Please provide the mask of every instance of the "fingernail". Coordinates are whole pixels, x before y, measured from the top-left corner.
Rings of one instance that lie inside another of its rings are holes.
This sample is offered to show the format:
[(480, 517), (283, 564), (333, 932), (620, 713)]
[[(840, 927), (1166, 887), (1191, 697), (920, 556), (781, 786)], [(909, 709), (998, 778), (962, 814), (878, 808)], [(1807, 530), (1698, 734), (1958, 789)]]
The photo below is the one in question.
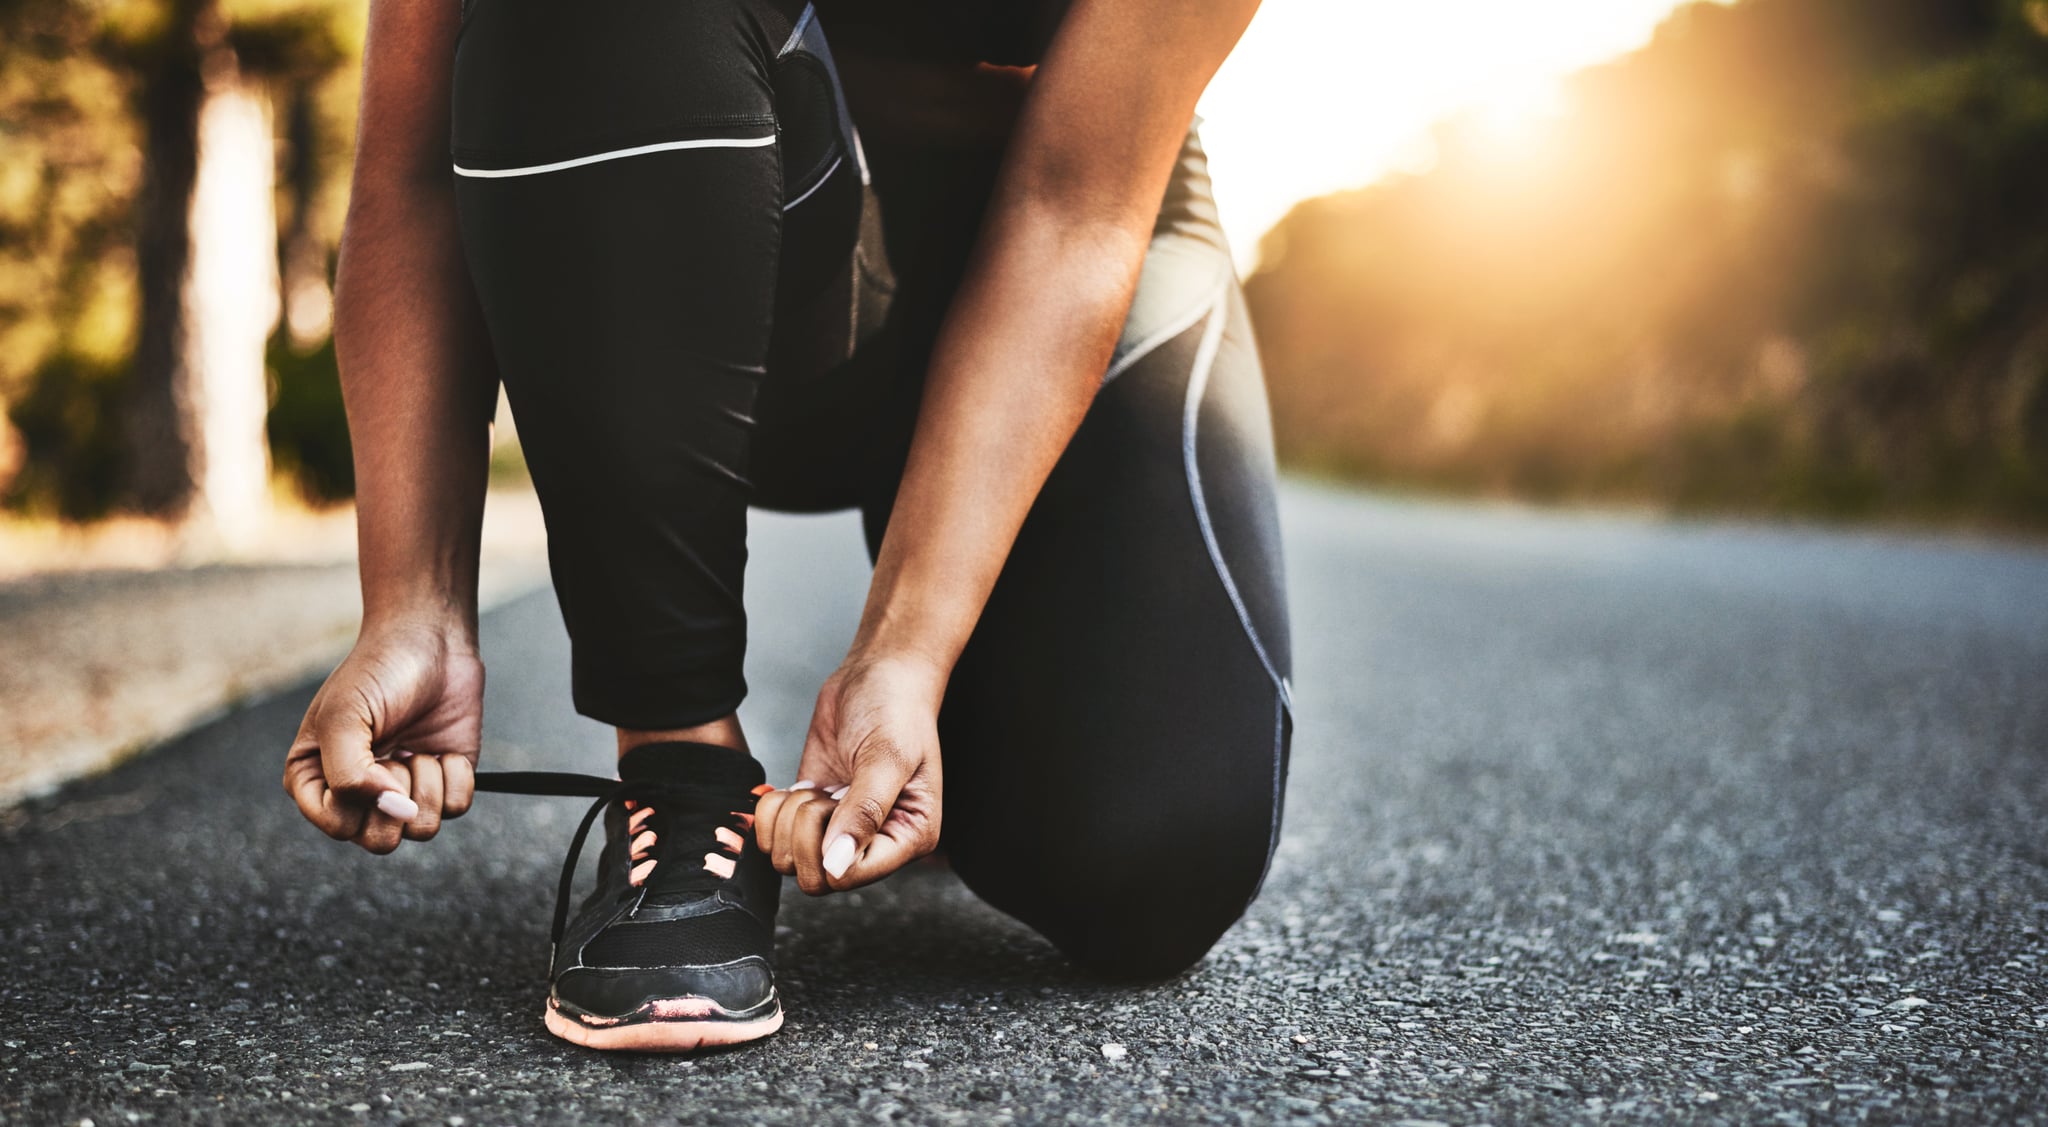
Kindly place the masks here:
[(835, 800), (842, 799), (850, 790), (850, 784), (848, 785), (843, 785), (829, 792), (829, 797)]
[(822, 858), (823, 867), (831, 877), (838, 878), (844, 875), (854, 860), (855, 846), (853, 839), (849, 835), (842, 834), (837, 836), (828, 846)]
[(799, 780), (788, 789), (792, 791), (817, 788), (817, 782), (810, 780)]
[(417, 817), (419, 810), (417, 804), (406, 796), (396, 791), (384, 791), (377, 797), (376, 806), (380, 811), (393, 818), (408, 822)]

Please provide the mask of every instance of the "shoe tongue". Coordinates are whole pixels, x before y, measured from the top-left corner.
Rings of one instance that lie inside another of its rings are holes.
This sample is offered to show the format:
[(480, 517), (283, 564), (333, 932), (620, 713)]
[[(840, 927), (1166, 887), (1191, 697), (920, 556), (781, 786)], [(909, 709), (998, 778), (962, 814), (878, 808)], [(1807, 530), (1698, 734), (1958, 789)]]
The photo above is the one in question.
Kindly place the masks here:
[[(765, 781), (765, 770), (748, 753), (714, 745), (678, 741), (640, 745), (619, 759), (620, 778), (629, 783), (654, 784), (686, 784), (699, 787), (731, 788), (734, 799), (731, 810), (752, 810), (751, 789)], [(644, 907), (671, 906), (699, 901), (712, 894), (719, 881), (697, 866), (694, 860), (670, 860), (655, 868), (639, 902)], [(614, 836), (623, 839), (626, 813), (615, 808), (611, 816), (619, 819)]]
[(631, 782), (672, 782), (731, 786), (739, 790), (748, 790), (765, 782), (765, 770), (745, 751), (701, 743), (676, 741), (644, 744), (626, 753), (618, 762), (620, 779)]

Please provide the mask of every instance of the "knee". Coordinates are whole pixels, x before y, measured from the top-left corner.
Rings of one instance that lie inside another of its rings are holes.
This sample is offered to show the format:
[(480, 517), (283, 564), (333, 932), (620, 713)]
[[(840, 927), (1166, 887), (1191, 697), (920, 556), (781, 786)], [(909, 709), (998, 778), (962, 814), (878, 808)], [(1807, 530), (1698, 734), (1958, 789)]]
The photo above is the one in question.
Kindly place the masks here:
[(1199, 963), (1242, 914), (1256, 894), (1264, 866), (1263, 850), (1228, 865), (1184, 868), (1181, 876), (1159, 866), (1125, 874), (1104, 873), (1070, 888), (1039, 924), (1039, 929), (1082, 971), (1108, 980), (1153, 981), (1176, 977)]
[(1241, 913), (1242, 902), (1224, 911), (1190, 911), (1186, 905), (1159, 905), (1086, 913), (1057, 930), (1045, 929), (1064, 955), (1082, 972), (1108, 980), (1138, 982), (1173, 978), (1197, 965)]
[[(1056, 829), (1005, 804), (973, 809), (964, 829), (949, 829), (948, 847), (956, 872), (979, 897), (1041, 932), (1081, 971), (1108, 979), (1135, 981), (1169, 979), (1196, 965), (1243, 914), (1264, 881), (1274, 824), (1273, 811), (1262, 803), (1222, 802), (1199, 806), (1159, 799), (1126, 803), (1092, 817), (1066, 817)], [(1023, 810), (1044, 811), (1045, 804), (1026, 801)], [(1032, 849), (1017, 849), (1018, 840), (1034, 840)]]

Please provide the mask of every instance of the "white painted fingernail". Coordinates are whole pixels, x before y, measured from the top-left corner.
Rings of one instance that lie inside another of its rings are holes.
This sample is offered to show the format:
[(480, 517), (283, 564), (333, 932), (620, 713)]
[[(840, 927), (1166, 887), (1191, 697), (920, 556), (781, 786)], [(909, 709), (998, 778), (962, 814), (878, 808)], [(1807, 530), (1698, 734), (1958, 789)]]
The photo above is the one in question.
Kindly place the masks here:
[(841, 833), (828, 846), (823, 855), (823, 865), (828, 874), (834, 878), (842, 877), (853, 863), (855, 852), (855, 844), (850, 836)]
[(390, 817), (404, 821), (409, 821), (417, 817), (419, 810), (417, 804), (405, 795), (395, 791), (384, 791), (376, 799), (376, 807)]
[(829, 797), (835, 800), (842, 799), (850, 790), (850, 784), (848, 785), (843, 785), (829, 792)]
[(788, 789), (792, 791), (817, 788), (817, 782), (810, 780), (799, 780)]

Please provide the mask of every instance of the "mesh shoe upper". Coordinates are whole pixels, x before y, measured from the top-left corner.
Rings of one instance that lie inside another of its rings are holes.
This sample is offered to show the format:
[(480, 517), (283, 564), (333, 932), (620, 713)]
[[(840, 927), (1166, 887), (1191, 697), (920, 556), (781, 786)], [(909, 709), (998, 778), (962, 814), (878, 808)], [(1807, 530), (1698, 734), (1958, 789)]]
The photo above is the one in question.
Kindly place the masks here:
[[(781, 879), (753, 842), (751, 811), (765, 778), (762, 767), (743, 751), (692, 743), (646, 744), (621, 757), (617, 782), (577, 776), (517, 775), (479, 776), (480, 789), (591, 795), (599, 799), (572, 840), (558, 903), (555, 952), (551, 972), (555, 999), (565, 1007), (593, 1014), (624, 1015), (651, 1000), (706, 997), (735, 1012), (773, 1003), (772, 943)], [(607, 840), (598, 864), (598, 885), (570, 920), (565, 919), (568, 891), (584, 836), (600, 810), (605, 815)]]

